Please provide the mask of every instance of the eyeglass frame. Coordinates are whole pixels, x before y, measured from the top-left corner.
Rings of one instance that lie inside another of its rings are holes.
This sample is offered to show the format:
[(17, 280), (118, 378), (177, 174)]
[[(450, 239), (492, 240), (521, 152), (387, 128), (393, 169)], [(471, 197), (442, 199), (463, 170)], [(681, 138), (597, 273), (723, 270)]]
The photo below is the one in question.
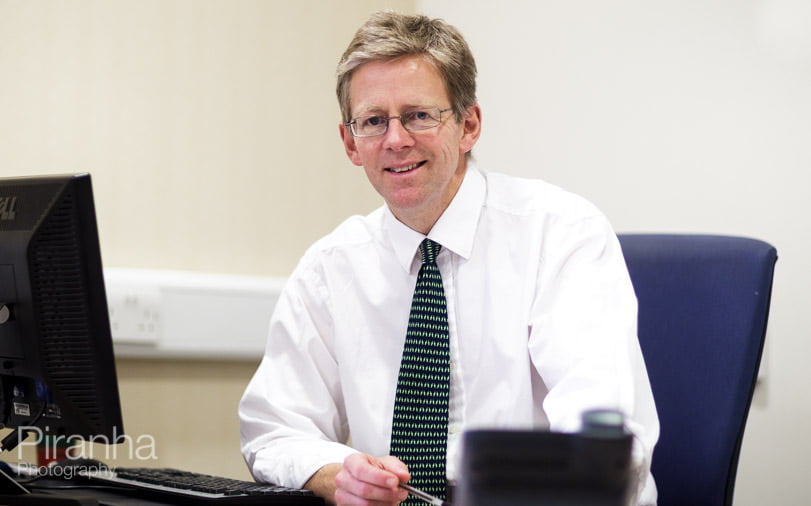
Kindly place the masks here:
[[(403, 114), (390, 116), (374, 115), (370, 115), (360, 116), (353, 118), (349, 121), (344, 123), (344, 126), (348, 128), (353, 137), (362, 138), (375, 137), (385, 135), (388, 131), (390, 119), (398, 119), (405, 130), (410, 132), (430, 130), (439, 126), (442, 122), (442, 113), (453, 110), (453, 106), (443, 109), (436, 107), (430, 107), (428, 108), (418, 108), (407, 111)], [(437, 110), (439, 114), (437, 124), (426, 128), (413, 130), (408, 128), (402, 120), (402, 115), (422, 111)], [(381, 133), (368, 135), (357, 134), (356, 129), (358, 120), (373, 117), (378, 117), (385, 121), (385, 128)]]

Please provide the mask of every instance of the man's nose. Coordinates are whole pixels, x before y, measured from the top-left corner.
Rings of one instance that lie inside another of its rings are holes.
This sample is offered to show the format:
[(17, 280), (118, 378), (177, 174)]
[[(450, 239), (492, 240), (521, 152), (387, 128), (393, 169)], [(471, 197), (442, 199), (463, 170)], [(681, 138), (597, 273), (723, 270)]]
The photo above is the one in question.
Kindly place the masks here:
[(384, 135), (385, 136), (384, 141), (386, 148), (397, 150), (412, 146), (414, 142), (414, 139), (412, 133), (406, 129), (403, 125), (400, 117), (393, 117), (389, 119), (387, 131)]

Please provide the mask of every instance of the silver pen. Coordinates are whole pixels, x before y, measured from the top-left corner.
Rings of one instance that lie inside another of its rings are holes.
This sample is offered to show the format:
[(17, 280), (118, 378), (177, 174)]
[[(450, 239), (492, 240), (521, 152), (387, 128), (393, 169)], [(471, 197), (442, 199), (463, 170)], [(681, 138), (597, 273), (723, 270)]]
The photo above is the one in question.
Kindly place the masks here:
[(448, 503), (441, 499), (437, 497), (431, 495), (421, 490), (409, 485), (404, 483), (400, 483), (399, 486), (409, 492), (410, 494), (415, 496), (429, 504), (436, 506), (448, 506)]

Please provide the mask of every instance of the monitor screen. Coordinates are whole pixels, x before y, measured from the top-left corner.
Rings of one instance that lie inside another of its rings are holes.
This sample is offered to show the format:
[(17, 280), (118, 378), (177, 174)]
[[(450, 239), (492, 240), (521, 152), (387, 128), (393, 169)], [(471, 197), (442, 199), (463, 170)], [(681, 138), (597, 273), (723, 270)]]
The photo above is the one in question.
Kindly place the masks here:
[(123, 436), (122, 421), (91, 182), (89, 174), (33, 177), (0, 178), (0, 422), (5, 427), (23, 427), (25, 432), (110, 443), (120, 442)]

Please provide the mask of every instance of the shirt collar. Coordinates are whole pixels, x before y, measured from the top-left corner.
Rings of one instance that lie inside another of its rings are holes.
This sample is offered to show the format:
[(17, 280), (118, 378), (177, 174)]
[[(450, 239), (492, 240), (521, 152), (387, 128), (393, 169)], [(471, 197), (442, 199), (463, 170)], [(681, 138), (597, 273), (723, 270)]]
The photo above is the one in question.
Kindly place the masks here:
[[(484, 177), (476, 167), (469, 165), (462, 183), (454, 198), (430, 231), (427, 237), (440, 244), (445, 249), (449, 250), (465, 259), (469, 258), (472, 250), (476, 229), (485, 199), (486, 187)], [(384, 226), (398, 261), (406, 271), (410, 272), (419, 266), (418, 246), (426, 236), (406, 226), (395, 217), (386, 204), (384, 210)]]

